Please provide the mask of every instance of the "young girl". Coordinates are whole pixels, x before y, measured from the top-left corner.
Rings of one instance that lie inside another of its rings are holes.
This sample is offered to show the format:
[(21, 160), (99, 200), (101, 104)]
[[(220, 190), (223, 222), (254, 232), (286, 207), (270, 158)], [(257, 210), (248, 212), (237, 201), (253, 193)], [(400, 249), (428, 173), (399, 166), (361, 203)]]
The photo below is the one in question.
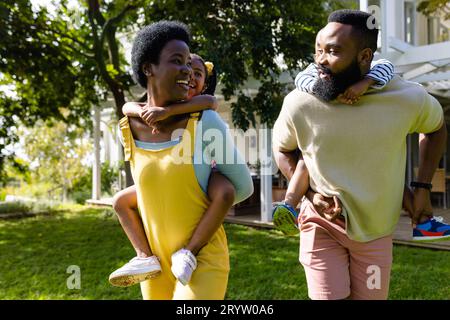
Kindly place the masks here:
[[(301, 200), (307, 193), (309, 186), (309, 175), (304, 161), (300, 158), (290, 180), (284, 201), (280, 203), (275, 204), (273, 211), (273, 222), (277, 229), (287, 235), (295, 235), (299, 233), (297, 222), (297, 213), (295, 209)], [(369, 88), (377, 89), (381, 89), (394, 77), (394, 66), (390, 61), (383, 59), (372, 62), (372, 67), (368, 74), (361, 80), (347, 88), (337, 99), (340, 103), (352, 104), (356, 103), (359, 99)], [(306, 92), (313, 93), (313, 88), (318, 76), (317, 66), (311, 63), (307, 68), (296, 76), (295, 83), (297, 89)], [(342, 211), (338, 197), (334, 197), (332, 203), (328, 203), (321, 198), (319, 194), (315, 194), (315, 201), (325, 209), (324, 214), (327, 218), (332, 219), (336, 218)], [(293, 157), (290, 161), (294, 161)]]
[[(113, 206), (118, 215), (121, 224), (129, 239), (136, 251), (137, 256), (110, 275), (109, 280), (112, 285), (119, 286), (128, 286), (158, 276), (162, 270), (157, 257), (153, 254), (149, 245), (138, 213), (136, 187), (131, 186), (116, 194), (113, 201)], [(221, 225), (226, 214), (235, 201), (235, 194), (239, 189), (213, 167), (208, 184), (202, 187), (203, 191), (208, 194), (211, 202), (195, 232), (186, 247), (172, 255), (172, 265), (171, 270), (174, 276), (184, 285), (188, 283), (197, 264), (196, 255), (207, 242), (202, 239), (209, 239), (209, 235)], [(138, 103), (128, 103), (124, 105), (123, 110), (124, 114), (130, 117), (140, 117), (149, 126), (153, 127), (153, 131), (159, 131), (159, 122), (169, 117), (209, 109), (217, 110), (217, 100), (213, 96), (216, 84), (216, 77), (212, 62), (206, 62), (199, 56), (191, 53), (191, 65), (192, 69), (188, 99), (187, 101), (171, 105), (165, 108), (154, 106), (149, 107)], [(173, 201), (177, 201), (176, 196)]]

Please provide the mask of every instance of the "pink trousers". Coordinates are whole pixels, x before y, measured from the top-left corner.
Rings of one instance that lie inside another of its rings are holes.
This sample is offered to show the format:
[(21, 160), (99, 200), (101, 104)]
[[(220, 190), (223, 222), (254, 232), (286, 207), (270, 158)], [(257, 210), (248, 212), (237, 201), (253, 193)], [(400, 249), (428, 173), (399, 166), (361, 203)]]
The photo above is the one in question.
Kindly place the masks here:
[(304, 268), (307, 281), (309, 297), (314, 300), (358, 299), (371, 300), (382, 300), (388, 297), (390, 274), (392, 263), (392, 235), (381, 238), (368, 242), (359, 242), (349, 239), (345, 231), (345, 223), (344, 218), (338, 219), (334, 222), (329, 222), (318, 214), (311, 202), (305, 200), (302, 204), (299, 217), (300, 233), (300, 262)]

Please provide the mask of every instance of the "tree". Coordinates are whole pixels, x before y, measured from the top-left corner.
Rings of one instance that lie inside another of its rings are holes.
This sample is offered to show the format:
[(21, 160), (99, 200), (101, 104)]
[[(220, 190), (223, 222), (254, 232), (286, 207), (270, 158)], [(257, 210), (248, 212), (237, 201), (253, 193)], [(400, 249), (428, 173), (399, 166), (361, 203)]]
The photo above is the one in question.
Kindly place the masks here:
[(430, 15), (436, 13), (442, 13), (445, 19), (450, 19), (450, 3), (446, 0), (426, 0), (428, 1), (423, 1), (418, 5), (417, 10), (425, 15)]
[[(18, 141), (17, 128), (22, 124), (30, 127), (35, 125), (39, 119), (45, 120), (52, 119), (68, 123), (81, 124), (83, 119), (89, 119), (91, 105), (98, 103), (98, 91), (96, 87), (95, 65), (88, 59), (84, 59), (66, 38), (57, 35), (55, 30), (64, 30), (68, 28), (67, 23), (64, 19), (52, 19), (46, 9), (34, 10), (28, 1), (21, 0), (17, 1), (5, 0), (0, 3), (0, 83), (1, 87), (0, 100), (0, 181), (4, 181), (6, 177), (4, 169), (7, 162), (20, 169), (25, 170), (21, 164), (15, 160), (14, 150), (9, 147)], [(84, 126), (89, 126), (89, 122), (84, 122)]]
[(73, 182), (86, 172), (86, 164), (87, 158), (92, 151), (92, 145), (83, 129), (72, 125), (68, 125), (63, 122), (51, 123), (44, 123), (41, 119), (37, 125), (30, 129), (21, 130), (24, 150), (31, 162), (30, 169), (32, 181), (40, 182), (46, 182), (53, 189), (60, 189), (63, 201), (68, 200), (68, 192), (73, 186)]
[[(136, 9), (130, 1), (117, 1), (108, 3), (101, 8), (99, 1), (91, 1), (81, 2), (79, 7), (69, 8), (66, 0), (59, 1), (52, 14), (45, 8), (34, 9), (28, 0), (15, 1), (8, 0), (0, 4), (0, 36), (2, 40), (2, 48), (0, 52), (0, 66), (1, 84), (12, 87), (13, 95), (1, 94), (0, 105), (0, 145), (1, 149), (0, 178), (5, 178), (3, 169), (6, 161), (12, 161), (15, 166), (20, 168), (20, 164), (14, 160), (14, 153), (5, 147), (19, 141), (15, 129), (22, 123), (31, 127), (38, 119), (51, 119), (61, 120), (67, 123), (80, 123), (80, 119), (88, 119), (92, 105), (98, 105), (99, 101), (105, 99), (109, 91), (114, 96), (118, 118), (122, 115), (121, 108), (125, 101), (123, 91), (128, 89), (132, 82), (129, 74), (122, 70), (121, 66), (124, 62), (116, 36), (117, 25), (129, 10)], [(84, 125), (90, 127), (90, 122), (84, 122)]]
[[(145, 11), (146, 23), (154, 21), (156, 17), (166, 17), (183, 21), (190, 27), (194, 36), (194, 42), (191, 47), (191, 51), (196, 52), (213, 62), (217, 68), (223, 88), (222, 93), (227, 101), (233, 95), (237, 96), (237, 101), (231, 105), (234, 125), (246, 130), (250, 125), (255, 125), (257, 116), (261, 121), (272, 125), (281, 108), (282, 98), (286, 92), (278, 77), (282, 70), (275, 60), (276, 57), (282, 56), (288, 70), (296, 70), (311, 61), (316, 33), (325, 24), (328, 12), (338, 6), (334, 1), (300, 1), (274, 0), (256, 1), (252, 0), (230, 1), (208, 1), (188, 0), (174, 5), (175, 1), (166, 0), (157, 2)], [(242, 89), (246, 82), (251, 77), (259, 81), (261, 85), (255, 97), (247, 96)]]
[[(142, 25), (164, 19), (178, 19), (190, 26), (193, 36), (192, 51), (196, 52), (215, 63), (223, 88), (222, 92), (226, 100), (237, 95), (237, 101), (232, 104), (233, 123), (244, 130), (256, 122), (256, 117), (271, 126), (279, 111), (286, 87), (279, 82), (279, 76), (282, 70), (274, 58), (282, 56), (289, 70), (297, 69), (310, 61), (316, 32), (325, 24), (327, 12), (338, 6), (339, 1), (245, 0), (187, 0), (183, 1), (167, 0), (102, 1), (96, 0), (80, 1), (76, 7), (68, 7), (68, 0), (59, 0), (53, 12), (44, 8), (34, 9), (27, 0), (14, 1), (6, 0), (0, 4), (0, 33), (2, 44), (0, 51), (0, 73), (3, 77), (1, 84), (14, 85), (16, 96), (8, 96), (2, 93), (0, 107), (0, 122), (3, 128), (15, 127), (21, 121), (31, 126), (38, 119), (54, 118), (69, 123), (88, 116), (90, 108), (111, 93), (114, 99), (117, 118), (122, 116), (121, 108), (125, 100), (125, 94), (133, 83), (128, 70), (121, 41), (126, 34), (132, 36)], [(255, 97), (247, 96), (241, 89), (251, 76), (262, 83)], [(1, 129), (0, 134), (0, 148), (18, 140), (13, 130)], [(0, 171), (5, 158), (3, 150)], [(11, 152), (7, 157), (14, 158)]]

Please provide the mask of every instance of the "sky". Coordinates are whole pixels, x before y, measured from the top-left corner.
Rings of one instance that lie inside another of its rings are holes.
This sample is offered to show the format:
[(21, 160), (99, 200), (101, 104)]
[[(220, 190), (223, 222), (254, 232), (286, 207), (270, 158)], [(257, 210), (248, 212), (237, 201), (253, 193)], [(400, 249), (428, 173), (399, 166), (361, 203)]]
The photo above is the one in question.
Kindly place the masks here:
[[(33, 7), (33, 9), (37, 9), (40, 6), (44, 6), (48, 8), (50, 12), (52, 12), (52, 8), (54, 8), (54, 5), (52, 4), (52, 0), (32, 0), (30, 1)], [(69, 0), (68, 3), (69, 3), (69, 7), (76, 6), (77, 2), (76, 0)]]

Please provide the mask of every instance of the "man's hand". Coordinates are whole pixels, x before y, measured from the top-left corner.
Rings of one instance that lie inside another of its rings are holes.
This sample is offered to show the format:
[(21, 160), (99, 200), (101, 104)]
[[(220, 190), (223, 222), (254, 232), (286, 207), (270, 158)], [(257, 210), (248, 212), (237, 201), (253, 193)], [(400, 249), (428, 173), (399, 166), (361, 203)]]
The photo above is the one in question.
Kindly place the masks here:
[(318, 193), (315, 193), (312, 199), (312, 202), (317, 212), (324, 218), (332, 222), (337, 219), (342, 212), (342, 205), (340, 201), (337, 196), (333, 196), (332, 198), (326, 197)]
[(412, 216), (411, 214), (412, 223), (413, 227), (422, 222), (433, 215), (432, 211), (433, 211), (430, 198), (430, 191), (426, 189), (420, 188), (415, 188), (413, 196), (413, 208), (414, 208)]

